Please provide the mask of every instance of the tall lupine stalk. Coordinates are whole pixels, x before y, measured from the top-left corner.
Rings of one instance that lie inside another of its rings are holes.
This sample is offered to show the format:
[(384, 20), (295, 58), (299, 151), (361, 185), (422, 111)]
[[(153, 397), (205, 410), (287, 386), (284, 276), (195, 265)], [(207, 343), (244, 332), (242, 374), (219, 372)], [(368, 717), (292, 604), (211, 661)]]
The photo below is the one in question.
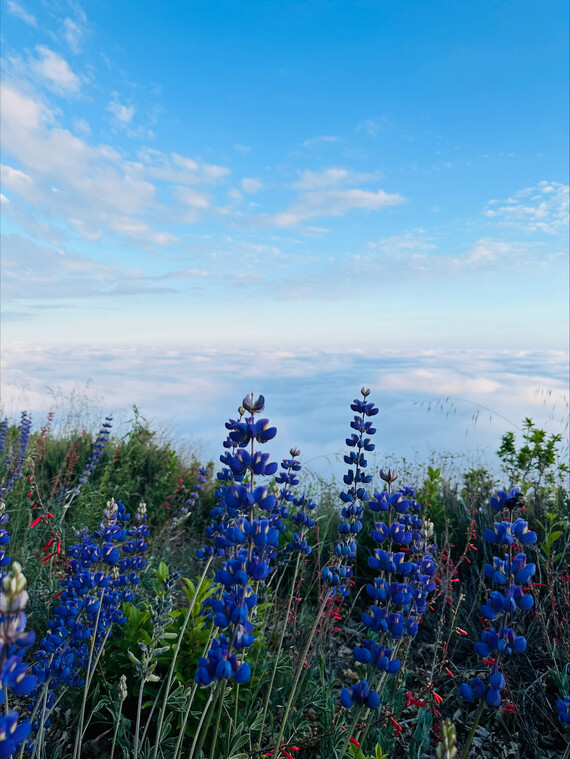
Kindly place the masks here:
[[(31, 417), (25, 410), (21, 415), (17, 451), (15, 455), (9, 455), (7, 463), (9, 467), (9, 473), (7, 479), (0, 486), (0, 500), (4, 499), (5, 496), (11, 492), (16, 482), (22, 478), (31, 430)], [(0, 433), (1, 450), (3, 449), (7, 431), (7, 423), (4, 424)]]
[[(354, 660), (365, 667), (367, 676), (349, 689), (342, 689), (340, 700), (344, 707), (350, 709), (356, 704), (357, 708), (351, 728), (347, 735), (347, 744), (363, 709), (375, 710), (380, 706), (387, 678), (398, 674), (402, 663), (396, 656), (403, 640), (409, 640), (417, 634), (419, 622), (426, 609), (428, 596), (435, 590), (434, 575), (436, 571), (434, 556), (438, 546), (432, 542), (433, 524), (427, 520), (423, 521), (419, 513), (421, 509), (412, 488), (406, 487), (392, 493), (391, 487), (397, 478), (397, 471), (381, 469), (380, 478), (387, 483), (387, 490), (374, 494), (368, 505), (375, 514), (382, 514), (387, 521), (376, 522), (371, 534), (373, 541), (383, 546), (374, 550), (374, 555), (368, 558), (369, 567), (379, 572), (373, 583), (367, 585), (366, 590), (373, 603), (369, 613), (362, 613), (361, 621), (368, 630), (368, 636), (361, 645), (353, 649)], [(369, 723), (360, 734), (360, 742), (364, 744), (369, 728)]]
[(103, 519), (91, 536), (86, 528), (75, 533), (80, 542), (67, 548), (68, 563), (66, 576), (61, 580), (62, 591), (57, 596), (58, 603), (48, 624), (49, 629), (35, 654), (34, 672), (39, 682), (34, 694), (35, 726), (38, 731), (36, 751), (41, 753), (45, 728), (60, 693), (70, 687), (75, 688), (83, 687), (83, 706), (80, 712), (74, 755), (78, 755), (81, 745), (86, 698), (96, 666), (113, 627), (127, 622), (122, 610), (123, 603), (134, 600), (134, 588), (140, 581), (139, 573), (146, 565), (144, 557), (147, 547), (146, 505), (140, 504), (133, 522), (124, 505), (111, 500), (106, 507)]
[[(256, 400), (253, 395), (243, 398), (239, 420), (227, 423), (232, 451), (219, 458), (238, 482), (222, 489), (219, 511), (224, 518), (216, 524), (216, 546), (227, 556), (221, 568), (217, 570), (214, 578), (221, 588), (221, 597), (210, 600), (215, 626), (222, 631), (214, 640), (206, 657), (201, 657), (195, 679), (200, 686), (211, 688), (208, 708), (220, 696), (223, 701), (223, 685), (232, 678), (237, 684), (248, 682), (251, 675), (250, 665), (245, 661), (246, 651), (254, 642), (253, 626), (250, 619), (258, 598), (249, 582), (255, 582), (257, 587), (271, 575), (280, 533), (285, 528), (281, 520), (284, 506), (269, 492), (268, 485), (257, 485), (256, 478), (273, 475), (277, 469), (277, 463), (269, 461), (269, 454), (255, 450), (255, 443), (264, 444), (275, 437), (277, 429), (269, 426), (269, 420), (262, 418), (256, 421), (255, 416), (263, 411), (265, 403), (263, 395)], [(222, 707), (220, 702), (211, 752), (214, 756)], [(210, 721), (209, 716), (202, 731), (196, 752), (199, 756)], [(194, 755), (198, 732), (190, 756)]]
[(206, 483), (210, 477), (210, 471), (205, 467), (200, 466), (197, 471), (196, 480), (186, 500), (180, 509), (179, 515), (173, 517), (170, 523), (170, 528), (174, 529), (188, 519), (191, 514), (191, 510), (197, 503), (201, 493), (204, 489)]
[(10, 706), (11, 695), (23, 697), (31, 693), (36, 686), (36, 678), (28, 670), (28, 665), (23, 662), (23, 654), (35, 641), (35, 632), (25, 630), (27, 620), (24, 612), (28, 599), (26, 588), (27, 582), (18, 563), (14, 561), (11, 574), (3, 576), (0, 593), (0, 706), (2, 710), (0, 717), (0, 757), (9, 757), (16, 753), (30, 734), (31, 725), (28, 719), (18, 723), (19, 713)]
[(10, 536), (7, 530), (4, 526), (9, 520), (9, 515), (5, 510), (5, 503), (0, 499), (0, 582), (5, 576), (4, 567), (8, 566), (11, 561), (11, 556), (6, 554), (5, 546), (9, 544), (10, 540)]
[(369, 497), (365, 487), (371, 480), (371, 476), (363, 473), (367, 466), (365, 452), (372, 452), (375, 447), (369, 438), (377, 431), (367, 419), (376, 415), (378, 411), (374, 404), (366, 401), (371, 390), (363, 387), (361, 391), (362, 399), (354, 399), (350, 409), (356, 413), (350, 425), (354, 431), (346, 441), (347, 446), (352, 450), (343, 457), (349, 468), (343, 479), (346, 489), (340, 492), (342, 520), (338, 527), (339, 541), (335, 546), (333, 563), (322, 570), (322, 578), (326, 586), (315, 618), (297, 667), (288, 701), (285, 710), (273, 755), (273, 759), (278, 757), (290, 710), (295, 699), (297, 687), (303, 670), (304, 663), (314, 636), (327, 605), (332, 598), (344, 598), (350, 595), (350, 586), (353, 574), (352, 565), (356, 557), (356, 536), (362, 529), (361, 519), (365, 503)]
[(112, 415), (108, 415), (100, 429), (90, 455), (83, 471), (79, 478), (76, 486), (67, 492), (63, 510), (62, 518), (63, 518), (75, 499), (79, 494), (83, 486), (87, 483), (103, 454), (109, 440), (110, 433), (112, 426)]
[(491, 506), (504, 520), (484, 530), (484, 538), (493, 545), (502, 546), (506, 552), (502, 556), (494, 556), (491, 563), (484, 566), (485, 577), (501, 590), (491, 590), (487, 603), (481, 605), (481, 614), (484, 619), (496, 623), (496, 627), (487, 627), (483, 630), (480, 642), (475, 643), (475, 650), (485, 664), (490, 667), (486, 684), (480, 677), (475, 677), (468, 683), (460, 684), (459, 693), (465, 701), (479, 704), (460, 759), (465, 759), (485, 705), (496, 709), (502, 702), (501, 693), (506, 686), (504, 672), (505, 660), (514, 653), (523, 653), (526, 649), (527, 643), (525, 637), (517, 634), (510, 625), (512, 616), (520, 610), (529, 610), (534, 602), (529, 583), (536, 570), (535, 564), (528, 563), (523, 548), (535, 543), (537, 539), (536, 533), (528, 529), (528, 523), (517, 516), (524, 503), (521, 491), (513, 487), (510, 492), (500, 491), (491, 499)]

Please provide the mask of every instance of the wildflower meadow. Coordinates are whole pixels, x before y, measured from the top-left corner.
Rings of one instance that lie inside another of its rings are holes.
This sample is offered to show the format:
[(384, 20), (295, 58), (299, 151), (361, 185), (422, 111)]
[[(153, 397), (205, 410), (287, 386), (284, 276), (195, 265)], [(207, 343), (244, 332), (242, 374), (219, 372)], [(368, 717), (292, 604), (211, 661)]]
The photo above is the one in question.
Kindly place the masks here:
[(570, 521), (567, 449), (562, 435), (548, 434), (529, 419), (496, 442), (501, 473), (478, 467), (449, 473), (443, 464), (375, 466), (382, 447), (382, 414), (366, 387), (347, 406), (343, 481), (305, 473), (302, 450), (291, 448), (287, 458), (275, 462), (270, 449), (279, 432), (269, 419), (270, 399), (251, 394), (237, 401), (235, 419), (220, 420), (220, 460), (202, 461), (158, 436), (137, 411), (126, 435), (117, 437), (109, 415), (96, 434), (75, 427), (56, 432), (53, 412), (37, 427), (29, 413), (0, 425), (0, 756), (39, 759), (310, 759), (422, 759), (518, 759), (567, 759), (570, 755)]

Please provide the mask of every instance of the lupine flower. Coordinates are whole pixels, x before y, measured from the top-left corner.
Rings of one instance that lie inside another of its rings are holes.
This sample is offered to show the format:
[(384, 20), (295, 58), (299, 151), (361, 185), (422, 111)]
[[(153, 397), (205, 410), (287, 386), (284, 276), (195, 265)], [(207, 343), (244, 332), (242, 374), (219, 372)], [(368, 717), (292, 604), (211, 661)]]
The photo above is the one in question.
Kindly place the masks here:
[(567, 695), (562, 698), (558, 699), (557, 704), (558, 718), (562, 725), (566, 726), (570, 725), (570, 695)]
[[(370, 567), (379, 573), (374, 582), (367, 585), (366, 590), (373, 602), (369, 613), (362, 613), (361, 621), (370, 633), (396, 641), (417, 635), (419, 621), (427, 606), (427, 598), (435, 589), (433, 578), (436, 568), (433, 556), (438, 547), (428, 541), (433, 535), (433, 525), (429, 521), (424, 525), (418, 512), (421, 508), (411, 487), (392, 493), (390, 488), (397, 478), (395, 470), (381, 469), (381, 479), (388, 484), (388, 490), (374, 493), (368, 504), (374, 514), (381, 514), (386, 521), (375, 522), (371, 535), (374, 542), (386, 548), (376, 548), (368, 560)], [(382, 672), (393, 676), (400, 670), (401, 664), (399, 659), (392, 658), (394, 650), (369, 637), (361, 645), (353, 649), (354, 660), (367, 666), (371, 679), (375, 672)], [(381, 703), (377, 691), (371, 691), (365, 699), (362, 695), (369, 688), (368, 680), (364, 679), (354, 686), (352, 694), (345, 688), (341, 695), (341, 704), (349, 708), (355, 703), (368, 703), (366, 699), (371, 697)]]
[[(98, 435), (84, 469), (78, 480), (78, 485), (69, 492), (69, 495), (73, 497), (79, 494), (81, 486), (88, 481), (102, 456), (108, 442), (112, 425), (112, 415), (106, 416), (106, 418), (99, 431)], [(71, 505), (68, 502), (67, 506)]]
[(9, 521), (9, 516), (5, 509), (5, 503), (0, 499), (0, 580), (2, 580), (5, 575), (3, 568), (9, 564), (11, 560), (11, 556), (7, 555), (4, 547), (7, 546), (10, 541), (10, 537), (4, 525)]
[[(23, 610), (28, 602), (25, 578), (18, 563), (14, 561), (11, 574), (3, 577), (0, 595), (0, 705), (6, 703), (6, 691), (10, 692), (19, 697), (30, 695), (36, 686), (36, 677), (29, 672), (28, 665), (23, 660), (23, 653), (34, 643), (35, 635), (32, 631), (26, 631), (26, 616)], [(18, 723), (19, 713), (14, 710), (0, 717), (0, 757), (9, 757), (16, 753), (31, 732), (31, 723), (27, 720)]]
[[(239, 661), (238, 654), (254, 643), (253, 626), (249, 619), (253, 608), (257, 603), (257, 596), (249, 585), (250, 581), (261, 582), (267, 579), (273, 571), (272, 562), (276, 555), (280, 532), (285, 529), (281, 519), (287, 514), (287, 504), (293, 497), (290, 487), (298, 482), (294, 474), (301, 466), (295, 459), (299, 452), (291, 449), (291, 459), (282, 463), (283, 472), (277, 477), (277, 482), (283, 486), (277, 497), (271, 494), (266, 485), (257, 485), (255, 477), (273, 475), (277, 470), (277, 463), (269, 461), (269, 454), (254, 450), (255, 441), (262, 444), (272, 439), (276, 432), (267, 419), (255, 420), (255, 415), (264, 410), (264, 397), (247, 396), (242, 403), (239, 419), (227, 421), (228, 437), (224, 444), (227, 452), (219, 458), (224, 467), (217, 477), (222, 484), (216, 492), (217, 506), (209, 512), (213, 520), (206, 529), (206, 538), (214, 540), (214, 546), (206, 545), (197, 552), (198, 557), (204, 559), (216, 553), (226, 559), (213, 578), (221, 586), (216, 597), (208, 600), (215, 625), (224, 631), (213, 643), (208, 655), (200, 660), (195, 681), (202, 686), (210, 685), (214, 681), (232, 678), (239, 683), (248, 681), (250, 676), (249, 664)], [(243, 418), (247, 410), (252, 416)]]
[(371, 709), (377, 709), (381, 702), (380, 697), (375, 690), (371, 690), (367, 680), (360, 680), (357, 684), (353, 685), (351, 689), (343, 688), (341, 692), (340, 699), (341, 704), (346, 708), (351, 708), (355, 702), (360, 705), (364, 705)]
[(331, 596), (337, 595), (341, 597), (349, 595), (349, 582), (353, 576), (351, 566), (356, 556), (356, 542), (355, 537), (362, 529), (362, 517), (365, 503), (370, 499), (365, 487), (371, 480), (371, 476), (363, 473), (367, 466), (365, 452), (371, 452), (376, 448), (369, 438), (377, 431), (366, 418), (375, 416), (378, 412), (374, 404), (366, 401), (371, 390), (362, 387), (361, 392), (363, 399), (355, 399), (351, 405), (351, 410), (356, 412), (350, 427), (355, 430), (345, 442), (351, 450), (343, 459), (349, 468), (343, 479), (346, 489), (339, 493), (343, 506), (341, 510), (341, 521), (338, 527), (338, 532), (341, 539), (334, 548), (334, 553), (338, 560), (332, 567), (326, 567), (322, 572), (323, 579), (331, 589)]
[(35, 655), (34, 671), (39, 683), (36, 693), (36, 700), (46, 695), (46, 703), (49, 711), (55, 700), (55, 691), (62, 685), (77, 687), (83, 684), (88, 664), (91, 638), (95, 635), (94, 650), (95, 657), (104, 645), (114, 625), (124, 624), (126, 620), (121, 605), (134, 599), (133, 587), (140, 583), (139, 573), (145, 566), (144, 554), (147, 549), (146, 505), (140, 504), (133, 523), (123, 503), (112, 501), (107, 504), (102, 521), (92, 535), (85, 529), (75, 532), (79, 542), (67, 548), (68, 573), (61, 583), (63, 589), (58, 597), (58, 605), (54, 610), (54, 616), (48, 623), (49, 630)]
[(484, 699), (489, 706), (496, 707), (501, 704), (501, 693), (506, 686), (505, 679), (499, 667), (505, 657), (526, 651), (527, 642), (524, 636), (516, 634), (515, 630), (507, 625), (510, 615), (519, 610), (528, 610), (533, 606), (534, 600), (529, 588), (524, 588), (536, 572), (535, 564), (527, 562), (526, 554), (520, 551), (513, 556), (513, 549), (534, 544), (537, 538), (536, 534), (528, 529), (528, 523), (520, 518), (513, 519), (513, 511), (524, 503), (520, 490), (513, 488), (509, 493), (499, 490), (490, 502), (495, 512), (509, 509), (509, 518), (495, 523), (493, 529), (485, 529), (484, 537), (490, 544), (505, 546), (509, 550), (503, 557), (493, 556), (491, 564), (484, 564), (484, 575), (501, 589), (491, 591), (488, 601), (481, 606), (481, 614), (486, 620), (502, 622), (498, 627), (489, 627), (483, 630), (480, 641), (475, 643), (475, 652), (486, 661), (491, 656), (494, 661), (487, 677), (487, 685), (479, 678), (475, 678), (468, 684), (464, 683), (459, 686), (459, 694), (468, 702)]
[(8, 427), (8, 420), (4, 419), (0, 424), (0, 452), (3, 451), (6, 439)]
[[(13, 467), (5, 483), (0, 486), (0, 499), (11, 492), (16, 482), (22, 477), (31, 429), (32, 419), (25, 410), (21, 415), (19, 431), (18, 448), (15, 459), (12, 459)], [(3, 434), (2, 446), (3, 448), (6, 433), (5, 430)]]

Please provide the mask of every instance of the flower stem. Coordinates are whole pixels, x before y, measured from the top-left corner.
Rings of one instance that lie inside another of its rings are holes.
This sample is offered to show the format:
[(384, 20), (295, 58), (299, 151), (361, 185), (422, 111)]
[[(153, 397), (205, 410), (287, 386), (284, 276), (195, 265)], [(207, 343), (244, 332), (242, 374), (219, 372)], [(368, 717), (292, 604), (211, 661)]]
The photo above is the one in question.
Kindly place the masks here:
[(167, 707), (168, 700), (170, 693), (170, 688), (174, 674), (175, 665), (190, 618), (201, 587), (214, 556), (210, 556), (205, 564), (203, 572), (196, 586), (194, 595), (186, 613), (183, 624), (179, 633), (178, 640), (173, 655), (167, 677), (163, 702), (159, 716), (156, 734), (156, 740), (153, 755), (153, 759), (157, 759), (159, 745), (161, 740), (161, 731)]
[(292, 580), (290, 593), (287, 605), (285, 619), (284, 623), (282, 624), (280, 636), (275, 656), (275, 660), (269, 684), (267, 688), (265, 702), (260, 731), (260, 741), (262, 741), (268, 707), (275, 677), (279, 661), (279, 656), (281, 651), (290, 610), (294, 594), (297, 578), (300, 562), (301, 554), (298, 552), (294, 575)]
[[(211, 719), (211, 712), (210, 707), (215, 695), (216, 689), (215, 687), (210, 689), (210, 693), (208, 699), (205, 705), (198, 725), (196, 731), (188, 759), (193, 759), (194, 754), (199, 737), (202, 730), (202, 727), (207, 715), (209, 715), (206, 727), (206, 731)], [(205, 734), (202, 738), (198, 752), (198, 756), (204, 741)]]
[(485, 701), (482, 699), (480, 705), (475, 715), (474, 720), (465, 744), (459, 759), (466, 759), (466, 757), (474, 737), (476, 729), (478, 725), (484, 709)]
[(281, 743), (285, 730), (289, 713), (295, 697), (297, 687), (303, 668), (309, 650), (315, 633), (329, 598), (329, 592), (327, 587), (324, 597), (317, 614), (298, 665), (297, 671), (293, 683), (290, 695), (286, 707), (276, 745), (274, 751), (272, 759), (277, 759), (281, 748)]

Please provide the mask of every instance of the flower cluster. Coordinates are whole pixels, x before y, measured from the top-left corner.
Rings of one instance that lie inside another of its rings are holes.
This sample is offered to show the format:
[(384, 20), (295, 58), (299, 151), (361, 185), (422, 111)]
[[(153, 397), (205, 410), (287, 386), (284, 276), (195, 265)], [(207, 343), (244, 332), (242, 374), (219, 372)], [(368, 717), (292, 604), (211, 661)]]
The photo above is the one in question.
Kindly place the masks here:
[[(386, 520), (376, 522), (371, 532), (372, 541), (384, 547), (375, 549), (368, 561), (370, 567), (379, 573), (374, 582), (367, 585), (366, 590), (373, 603), (369, 613), (362, 613), (361, 620), (371, 636), (352, 651), (355, 661), (366, 666), (370, 676), (352, 687), (353, 695), (346, 688), (341, 691), (341, 704), (349, 708), (355, 703), (365, 703), (354, 695), (355, 689), (363, 685), (365, 692), (369, 685), (369, 681), (379, 673), (394, 675), (400, 671), (401, 663), (395, 654), (403, 638), (415, 636), (429, 596), (435, 589), (434, 575), (436, 571), (435, 555), (438, 546), (432, 542), (433, 524), (427, 520), (423, 521), (419, 513), (421, 509), (413, 489), (407, 487), (393, 493), (390, 488), (397, 478), (397, 471), (381, 469), (380, 478), (387, 483), (387, 489), (374, 494), (368, 505), (372, 512)], [(371, 709), (380, 706), (380, 695), (372, 690), (374, 706), (370, 703), (371, 693), (365, 704)], [(376, 638), (395, 641), (391, 648), (380, 644)]]
[(3, 568), (9, 564), (11, 560), (11, 556), (7, 555), (4, 547), (7, 546), (10, 541), (10, 537), (4, 526), (9, 520), (9, 516), (5, 509), (5, 503), (0, 499), (0, 581), (4, 578), (5, 574)]
[(563, 726), (570, 726), (570, 694), (562, 698), (558, 699), (557, 704), (558, 718)]
[(186, 515), (192, 507), (193, 508), (198, 500), (200, 494), (204, 489), (205, 484), (208, 480), (210, 476), (210, 473), (206, 467), (199, 467), (197, 473), (196, 481), (184, 505), (181, 509), (181, 514)]
[(459, 693), (468, 702), (485, 700), (489, 706), (496, 707), (502, 703), (501, 693), (507, 685), (501, 669), (502, 660), (514, 653), (524, 652), (527, 644), (525, 637), (516, 634), (513, 628), (508, 626), (509, 616), (518, 610), (529, 610), (535, 603), (528, 584), (536, 571), (535, 564), (527, 562), (526, 554), (519, 549), (534, 544), (537, 538), (536, 533), (529, 530), (527, 522), (520, 518), (514, 518), (514, 511), (523, 505), (523, 498), (519, 489), (513, 488), (510, 492), (500, 491), (491, 499), (491, 507), (498, 513), (508, 511), (502, 522), (495, 522), (493, 529), (485, 528), (484, 537), (492, 546), (505, 546), (506, 552), (503, 557), (493, 556), (492, 563), (484, 566), (484, 576), (501, 589), (491, 590), (487, 603), (481, 606), (481, 615), (486, 620), (501, 623), (496, 627), (488, 627), (483, 630), (481, 640), (475, 644), (475, 651), (491, 668), (487, 677), (487, 684), (479, 677), (474, 677), (469, 683), (460, 684)]
[(70, 491), (69, 495), (73, 497), (79, 494), (80, 490), (80, 486), (84, 485), (88, 481), (102, 456), (108, 442), (112, 425), (112, 415), (106, 417), (105, 421), (102, 425), (84, 469), (78, 480), (78, 485)]
[(147, 549), (146, 505), (140, 505), (133, 521), (123, 504), (110, 500), (104, 512), (104, 518), (92, 535), (85, 529), (75, 532), (79, 542), (67, 548), (67, 574), (61, 581), (62, 588), (53, 617), (48, 624), (49, 630), (36, 651), (34, 671), (38, 679), (37, 699), (44, 698), (47, 710), (53, 705), (57, 688), (62, 685), (81, 686), (102, 649), (114, 626), (126, 622), (121, 606), (134, 598), (133, 587), (140, 583), (139, 573), (145, 566), (144, 554)]
[(292, 503), (297, 508), (292, 518), (293, 523), (300, 528), (292, 537), (291, 543), (287, 544), (287, 550), (293, 552), (298, 551), (308, 556), (312, 551), (305, 537), (307, 532), (313, 529), (315, 525), (315, 521), (310, 515), (316, 508), (316, 503), (304, 493), (299, 497), (294, 497)]
[(285, 529), (281, 519), (287, 514), (287, 504), (293, 497), (290, 487), (297, 483), (295, 473), (300, 468), (295, 458), (298, 452), (291, 450), (291, 458), (282, 463), (283, 472), (277, 478), (282, 487), (278, 497), (271, 494), (267, 485), (256, 485), (256, 477), (274, 475), (278, 464), (269, 461), (269, 454), (255, 450), (255, 443), (266, 443), (276, 435), (276, 428), (269, 426), (269, 420), (264, 418), (256, 420), (256, 415), (262, 412), (265, 404), (263, 396), (255, 400), (253, 395), (245, 397), (240, 408), (240, 418), (226, 423), (229, 434), (223, 446), (228, 450), (220, 458), (223, 468), (217, 475), (220, 485), (216, 492), (217, 506), (209, 512), (212, 520), (205, 532), (214, 545), (206, 545), (196, 553), (200, 559), (216, 554), (225, 558), (221, 568), (216, 571), (214, 579), (220, 586), (217, 598), (212, 598), (209, 602), (216, 626), (223, 631), (213, 643), (208, 655), (200, 659), (195, 679), (202, 687), (217, 681), (232, 678), (238, 682), (246, 682), (250, 676), (249, 666), (239, 660), (240, 653), (254, 643), (251, 613), (259, 598), (248, 583), (265, 581), (273, 571), (271, 564), (276, 555), (280, 533)]
[(4, 418), (0, 424), (0, 452), (3, 451), (7, 435), (8, 427), (8, 420)]
[(342, 479), (347, 489), (340, 492), (340, 498), (343, 504), (341, 511), (342, 520), (338, 527), (340, 539), (333, 551), (338, 560), (330, 567), (325, 567), (322, 572), (322, 577), (331, 589), (331, 596), (337, 595), (341, 597), (350, 595), (349, 585), (353, 574), (351, 566), (356, 557), (356, 536), (362, 529), (362, 517), (365, 503), (370, 499), (365, 486), (370, 483), (372, 476), (364, 473), (367, 466), (366, 453), (373, 451), (375, 447), (369, 438), (377, 431), (367, 419), (379, 413), (374, 404), (366, 401), (371, 390), (363, 387), (361, 391), (362, 399), (354, 399), (350, 409), (356, 413), (350, 425), (354, 431), (345, 442), (351, 450), (344, 457), (344, 462), (350, 467)]
[(0, 705), (6, 710), (0, 717), (0, 757), (9, 757), (16, 753), (31, 732), (31, 723), (27, 720), (19, 722), (19, 713), (15, 710), (9, 711), (9, 699), (13, 695), (17, 697), (28, 696), (36, 686), (36, 677), (28, 672), (28, 665), (23, 662), (23, 654), (33, 643), (35, 639), (34, 631), (26, 631), (26, 617), (24, 610), (28, 600), (28, 594), (26, 590), (26, 580), (18, 563), (14, 562), (11, 574), (3, 577), (0, 595)]
[[(198, 501), (200, 494), (204, 489), (206, 483), (210, 477), (210, 473), (207, 467), (198, 467), (196, 480), (188, 496), (180, 510), (180, 515), (173, 517), (170, 523), (170, 529), (174, 529), (186, 520), (190, 515), (190, 510), (195, 506)], [(182, 483), (182, 477), (179, 482)]]
[[(15, 484), (22, 476), (31, 430), (31, 417), (25, 410), (21, 415), (18, 443), (18, 449), (15, 457), (9, 456), (8, 463), (12, 468), (6, 481), (0, 487), (0, 499), (12, 491)], [(7, 429), (7, 424), (3, 426), (1, 435), (2, 449), (5, 441)]]

